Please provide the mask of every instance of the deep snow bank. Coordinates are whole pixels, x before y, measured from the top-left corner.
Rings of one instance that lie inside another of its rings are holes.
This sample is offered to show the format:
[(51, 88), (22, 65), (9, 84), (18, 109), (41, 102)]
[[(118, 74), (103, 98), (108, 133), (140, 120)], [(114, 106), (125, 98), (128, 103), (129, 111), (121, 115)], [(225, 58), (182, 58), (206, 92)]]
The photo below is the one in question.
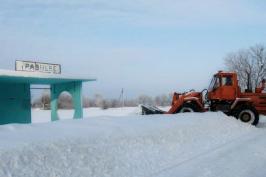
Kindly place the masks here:
[[(242, 137), (260, 132), (260, 130), (223, 115), (222, 113), (206, 113), (202, 114), (190, 114), (147, 116), (109, 117), (108, 116), (93, 118), (89, 118), (82, 120), (68, 120), (51, 123), (36, 124), (30, 125), (10, 125), (0, 126), (0, 176), (20, 177), (21, 176), (29, 177), (44, 176), (85, 177), (89, 176), (94, 177), (101, 177), (108, 176), (117, 177), (152, 176), (161, 175), (165, 172), (168, 172), (169, 167), (192, 159), (203, 153), (208, 153), (228, 143), (233, 142)], [(184, 169), (190, 170), (194, 166), (188, 166)]]

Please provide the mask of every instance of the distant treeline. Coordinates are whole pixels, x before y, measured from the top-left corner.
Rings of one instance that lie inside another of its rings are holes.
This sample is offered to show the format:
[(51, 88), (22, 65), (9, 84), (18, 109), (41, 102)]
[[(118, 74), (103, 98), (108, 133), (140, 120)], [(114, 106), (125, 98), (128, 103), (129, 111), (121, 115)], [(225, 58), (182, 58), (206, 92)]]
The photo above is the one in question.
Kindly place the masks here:
[[(134, 99), (127, 99), (123, 100), (119, 99), (108, 99), (99, 94), (96, 94), (95, 96), (91, 98), (83, 96), (83, 106), (84, 108), (93, 107), (99, 107), (103, 109), (122, 107), (122, 106), (129, 107), (135, 107), (141, 104), (155, 105), (158, 106), (169, 106), (171, 103), (172, 99), (172, 95), (170, 94), (165, 94), (154, 97), (149, 96), (145, 95), (142, 95)], [(50, 95), (48, 92), (44, 92), (41, 96), (33, 101), (32, 106), (33, 108), (50, 109)], [(61, 109), (72, 109), (73, 107), (72, 101), (72, 97), (68, 92), (64, 92), (59, 96), (58, 103), (58, 108)]]

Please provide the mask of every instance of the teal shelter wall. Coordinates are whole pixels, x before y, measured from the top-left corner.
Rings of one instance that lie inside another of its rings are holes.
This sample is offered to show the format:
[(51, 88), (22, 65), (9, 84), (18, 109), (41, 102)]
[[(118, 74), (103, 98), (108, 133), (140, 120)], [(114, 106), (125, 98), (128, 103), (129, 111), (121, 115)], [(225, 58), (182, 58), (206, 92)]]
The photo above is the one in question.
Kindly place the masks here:
[(56, 84), (52, 84), (51, 87), (51, 120), (54, 121), (59, 120), (58, 113), (57, 114), (58, 104), (58, 99), (61, 93), (65, 91), (69, 92), (72, 96), (73, 103), (74, 109), (74, 119), (79, 119), (83, 117), (82, 98), (82, 82), (78, 82), (73, 82)]
[(31, 88), (31, 84), (42, 85), (50, 85), (51, 91), (51, 120), (54, 121), (59, 119), (57, 112), (58, 104), (58, 99), (60, 94), (65, 91), (69, 92), (72, 96), (73, 104), (75, 113), (73, 118), (78, 119), (83, 117), (82, 98), (82, 82), (95, 81), (97, 80), (95, 79), (68, 78), (60, 75), (53, 75), (45, 74), (41, 75), (38, 73), (34, 73), (11, 71), (2, 71), (2, 75), (0, 71), (0, 124), (17, 123), (31, 123)]
[(31, 123), (31, 99), (30, 88), (30, 84), (16, 83), (4, 83), (0, 82), (0, 124), (17, 123)]

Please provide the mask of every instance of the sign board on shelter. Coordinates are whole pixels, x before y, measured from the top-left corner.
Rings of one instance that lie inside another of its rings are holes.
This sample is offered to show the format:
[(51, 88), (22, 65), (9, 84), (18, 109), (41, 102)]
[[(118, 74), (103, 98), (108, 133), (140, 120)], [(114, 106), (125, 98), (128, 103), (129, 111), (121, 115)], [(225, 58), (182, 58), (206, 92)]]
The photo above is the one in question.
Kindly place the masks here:
[(33, 72), (37, 72), (53, 74), (61, 74), (61, 65), (57, 64), (41, 63), (40, 62), (24, 61), (17, 60), (16, 62), (16, 66), (15, 67), (16, 71), (22, 71)]

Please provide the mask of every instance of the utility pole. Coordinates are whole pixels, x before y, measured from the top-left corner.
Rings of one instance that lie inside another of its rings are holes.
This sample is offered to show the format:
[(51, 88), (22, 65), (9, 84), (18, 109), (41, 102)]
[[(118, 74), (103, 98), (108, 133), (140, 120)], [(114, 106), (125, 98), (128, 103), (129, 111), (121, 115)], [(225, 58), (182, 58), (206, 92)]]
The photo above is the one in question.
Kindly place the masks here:
[(125, 105), (124, 95), (124, 91), (123, 87), (121, 92), (122, 96), (122, 107), (126, 106)]
[(119, 102), (120, 100), (122, 105), (120, 106), (124, 107), (125, 106), (124, 93), (124, 88), (122, 88), (119, 99)]

